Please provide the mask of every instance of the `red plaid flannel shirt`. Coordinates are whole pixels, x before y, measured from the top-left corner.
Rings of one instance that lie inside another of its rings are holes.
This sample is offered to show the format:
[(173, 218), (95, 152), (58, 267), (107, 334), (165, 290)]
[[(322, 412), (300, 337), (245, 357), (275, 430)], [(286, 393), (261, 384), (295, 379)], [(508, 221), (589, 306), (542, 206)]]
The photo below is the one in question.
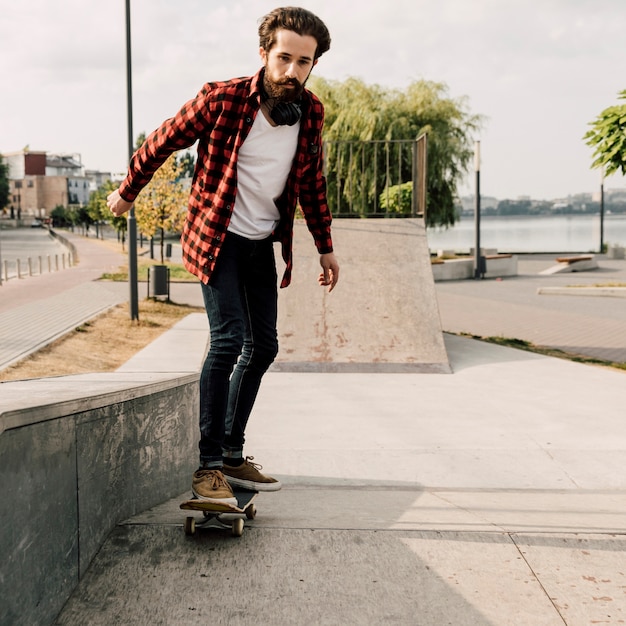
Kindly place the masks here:
[[(132, 202), (151, 179), (154, 173), (174, 151), (190, 147), (198, 140), (197, 161), (188, 203), (188, 213), (182, 236), (183, 261), (187, 269), (205, 283), (209, 282), (229, 224), (237, 191), (237, 161), (238, 153), (260, 109), (260, 85), (262, 69), (255, 76), (205, 84), (196, 97), (185, 104), (175, 116), (167, 120), (149, 136), (130, 161), (129, 172), (119, 188), (123, 200)], [(320, 254), (332, 252), (331, 217), (326, 198), (326, 182), (323, 175), (322, 132), (324, 113), (323, 104), (310, 92), (305, 90), (303, 95), (301, 124), (296, 155), (282, 195), (276, 202), (281, 218), (273, 234), (274, 239), (281, 242), (282, 254), (286, 267), (280, 286), (285, 288), (291, 280), (292, 262), (293, 223), (298, 202)]]

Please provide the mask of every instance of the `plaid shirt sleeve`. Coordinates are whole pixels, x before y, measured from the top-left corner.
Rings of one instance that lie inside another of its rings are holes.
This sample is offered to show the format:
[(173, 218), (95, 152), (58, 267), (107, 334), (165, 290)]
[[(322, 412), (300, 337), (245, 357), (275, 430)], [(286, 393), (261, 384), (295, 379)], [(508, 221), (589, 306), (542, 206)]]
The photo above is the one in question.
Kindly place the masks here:
[(209, 281), (225, 236), (234, 204), (237, 186), (236, 165), (238, 151), (250, 129), (258, 107), (258, 96), (251, 97), (251, 77), (205, 84), (196, 97), (185, 104), (175, 116), (165, 121), (150, 135), (131, 159), (128, 175), (120, 187), (120, 195), (131, 203), (151, 179), (154, 173), (174, 151), (189, 147), (197, 141), (197, 161), (189, 197), (187, 217), (181, 238), (183, 261), (187, 269), (205, 283)]
[(120, 186), (120, 194), (125, 201), (133, 202), (142, 190), (150, 181), (157, 170), (173, 152), (187, 148), (194, 144), (201, 135), (206, 134), (211, 126), (211, 118), (209, 110), (208, 99), (210, 91), (210, 85), (205, 85), (195, 98), (187, 102), (174, 117), (168, 119), (157, 129), (148, 136), (142, 146), (136, 151), (131, 159), (127, 176)]

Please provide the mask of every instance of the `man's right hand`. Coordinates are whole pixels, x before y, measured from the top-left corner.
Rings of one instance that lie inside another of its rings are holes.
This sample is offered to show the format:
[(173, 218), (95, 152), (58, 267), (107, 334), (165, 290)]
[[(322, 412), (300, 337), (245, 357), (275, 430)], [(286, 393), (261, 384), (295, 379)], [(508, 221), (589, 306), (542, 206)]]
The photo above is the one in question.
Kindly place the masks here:
[(128, 202), (123, 199), (120, 194), (119, 190), (115, 190), (107, 196), (107, 205), (113, 214), (118, 217), (129, 211), (133, 204), (132, 202)]

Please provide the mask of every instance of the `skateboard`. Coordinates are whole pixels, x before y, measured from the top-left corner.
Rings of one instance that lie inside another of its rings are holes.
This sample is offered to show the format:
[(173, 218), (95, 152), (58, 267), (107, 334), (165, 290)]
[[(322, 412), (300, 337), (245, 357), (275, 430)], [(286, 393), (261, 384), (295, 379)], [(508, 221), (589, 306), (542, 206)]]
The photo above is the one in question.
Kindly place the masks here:
[(237, 506), (224, 503), (216, 503), (204, 501), (195, 497), (181, 503), (179, 508), (189, 511), (199, 511), (203, 513), (203, 519), (197, 521), (196, 517), (189, 515), (185, 518), (184, 529), (185, 535), (194, 535), (197, 528), (215, 528), (223, 530), (231, 529), (231, 534), (236, 537), (242, 537), (244, 525), (244, 518), (251, 520), (256, 517), (256, 508), (253, 501), (259, 492), (233, 489), (233, 493), (237, 500)]

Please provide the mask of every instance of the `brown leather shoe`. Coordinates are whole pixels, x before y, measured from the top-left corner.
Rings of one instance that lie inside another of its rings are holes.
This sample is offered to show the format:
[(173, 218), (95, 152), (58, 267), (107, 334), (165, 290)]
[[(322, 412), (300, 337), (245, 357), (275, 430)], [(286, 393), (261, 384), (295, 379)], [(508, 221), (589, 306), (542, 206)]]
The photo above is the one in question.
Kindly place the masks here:
[(262, 466), (251, 461), (255, 458), (251, 456), (246, 458), (243, 464), (239, 466), (231, 466), (225, 463), (223, 470), (224, 475), (231, 487), (236, 487), (249, 490), (264, 491), (276, 491), (282, 489), (282, 484), (277, 480), (261, 473)]
[(221, 471), (216, 469), (199, 469), (193, 474), (192, 485), (192, 493), (199, 499), (204, 501), (237, 505), (237, 500), (234, 496), (231, 488)]

